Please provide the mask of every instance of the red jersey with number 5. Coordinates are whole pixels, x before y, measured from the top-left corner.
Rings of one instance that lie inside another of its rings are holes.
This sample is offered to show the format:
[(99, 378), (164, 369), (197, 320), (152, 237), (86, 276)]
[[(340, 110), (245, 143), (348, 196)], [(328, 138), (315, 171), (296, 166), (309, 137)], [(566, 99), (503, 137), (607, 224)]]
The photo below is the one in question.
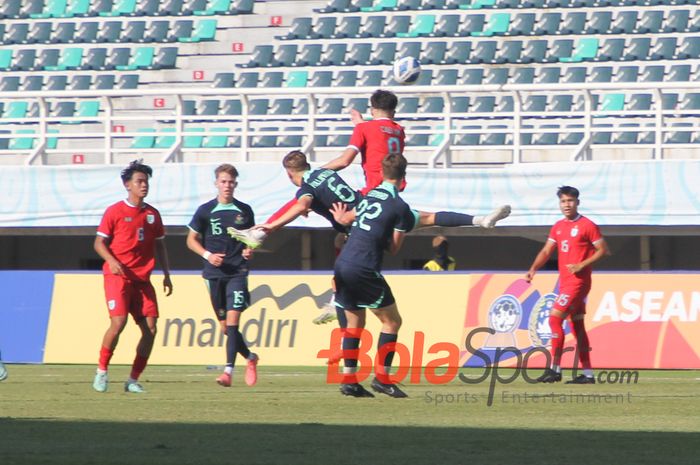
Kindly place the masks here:
[[(379, 118), (361, 123), (355, 126), (353, 133), (349, 142), (349, 147), (355, 148), (362, 156), (362, 168), (365, 174), (366, 186), (361, 191), (363, 195), (381, 184), (383, 180), (382, 171), (382, 160), (390, 153), (403, 154), (405, 136), (403, 127), (388, 118)], [(405, 181), (401, 188), (406, 186)]]
[[(107, 208), (97, 229), (97, 234), (109, 240), (108, 247), (113, 256), (124, 266), (126, 278), (133, 281), (148, 281), (155, 264), (155, 240), (164, 238), (164, 229), (161, 217), (158, 211), (147, 203), (140, 208), (132, 205), (125, 201), (120, 201)], [(103, 266), (103, 272), (106, 276), (112, 274), (106, 261)]]
[(598, 226), (586, 217), (580, 215), (573, 220), (563, 219), (554, 224), (547, 239), (556, 243), (558, 252), (558, 265), (560, 276), (560, 288), (567, 282), (590, 281), (592, 269), (590, 265), (574, 275), (568, 271), (566, 265), (579, 263), (588, 258), (595, 252), (595, 243), (603, 239)]

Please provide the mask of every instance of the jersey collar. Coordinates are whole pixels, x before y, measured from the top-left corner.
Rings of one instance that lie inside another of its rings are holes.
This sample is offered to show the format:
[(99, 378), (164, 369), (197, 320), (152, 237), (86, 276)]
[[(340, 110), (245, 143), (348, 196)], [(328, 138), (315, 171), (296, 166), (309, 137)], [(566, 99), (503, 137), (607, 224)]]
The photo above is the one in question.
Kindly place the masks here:
[(378, 187), (390, 192), (394, 198), (396, 198), (398, 194), (398, 190), (396, 186), (395, 185), (385, 181)]
[(582, 216), (581, 214), (577, 214), (577, 216), (573, 219), (569, 220), (569, 219), (565, 217), (564, 219), (569, 222), (575, 222), (579, 220)]
[[(125, 199), (123, 200), (126, 205), (132, 208), (139, 208), (138, 206), (132, 204), (127, 200), (129, 199)], [(140, 207), (141, 209), (145, 208), (145, 201)]]
[(310, 178), (312, 171), (310, 170), (308, 170), (303, 173), (302, 178), (303, 182), (308, 182), (309, 176)]
[(234, 211), (241, 212), (241, 211), (234, 203), (226, 204), (218, 203), (217, 201), (217, 204), (215, 208), (210, 212), (213, 213), (220, 211)]

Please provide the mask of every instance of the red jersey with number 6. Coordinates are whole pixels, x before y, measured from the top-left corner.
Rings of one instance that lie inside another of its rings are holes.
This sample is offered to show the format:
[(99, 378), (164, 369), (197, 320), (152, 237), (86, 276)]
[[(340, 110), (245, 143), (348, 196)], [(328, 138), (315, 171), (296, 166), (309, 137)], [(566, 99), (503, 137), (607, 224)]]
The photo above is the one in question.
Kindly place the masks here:
[[(353, 133), (349, 142), (349, 147), (355, 148), (362, 156), (362, 168), (365, 175), (366, 185), (361, 191), (363, 195), (380, 185), (383, 181), (382, 170), (382, 160), (390, 153), (403, 154), (405, 135), (403, 127), (388, 118), (379, 118), (364, 122), (355, 126)], [(404, 181), (401, 190), (406, 186)]]
[[(109, 240), (108, 247), (111, 253), (125, 267), (125, 278), (134, 281), (148, 281), (155, 264), (155, 240), (164, 238), (164, 229), (161, 217), (158, 211), (147, 203), (140, 208), (132, 205), (125, 201), (120, 201), (107, 208), (97, 229), (97, 234)], [(106, 276), (112, 274), (106, 261), (103, 266), (103, 272)]]
[(603, 239), (598, 226), (586, 217), (579, 215), (574, 220), (563, 219), (554, 224), (547, 239), (556, 243), (558, 252), (558, 265), (560, 276), (560, 287), (564, 287), (566, 283), (585, 281), (590, 281), (592, 270), (591, 265), (574, 274), (569, 272), (566, 265), (579, 263), (588, 258), (595, 252), (595, 244)]

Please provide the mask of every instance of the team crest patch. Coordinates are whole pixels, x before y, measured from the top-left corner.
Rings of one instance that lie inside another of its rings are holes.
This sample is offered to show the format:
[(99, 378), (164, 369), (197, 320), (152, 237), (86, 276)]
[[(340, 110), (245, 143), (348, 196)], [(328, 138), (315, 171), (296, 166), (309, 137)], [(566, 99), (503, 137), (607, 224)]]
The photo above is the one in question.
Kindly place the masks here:
[(550, 313), (556, 299), (557, 295), (553, 293), (549, 293), (540, 297), (532, 308), (528, 323), (529, 336), (534, 346), (541, 347), (545, 347), (549, 345), (552, 336), (549, 324), (549, 319)]
[(125, 217), (124, 220), (126, 222), (132, 222), (132, 217)]
[(155, 220), (155, 215), (151, 214), (147, 214), (146, 217), (146, 221), (147, 219), (148, 224), (153, 224)]
[(116, 301), (113, 299), (108, 301), (108, 306), (109, 310), (114, 310), (116, 307)]
[(578, 233), (578, 229), (577, 226), (573, 228), (572, 227), (571, 233), (571, 237), (576, 237)]
[(488, 312), (488, 319), (489, 327), (495, 331), (495, 334), (489, 336), (486, 341), (484, 348), (512, 347), (516, 345), (513, 333), (518, 327), (522, 318), (522, 306), (518, 299), (512, 295), (508, 294), (504, 294), (497, 298), (491, 305)]
[(241, 214), (237, 214), (234, 218), (234, 224), (239, 225), (246, 223), (246, 218), (245, 216)]

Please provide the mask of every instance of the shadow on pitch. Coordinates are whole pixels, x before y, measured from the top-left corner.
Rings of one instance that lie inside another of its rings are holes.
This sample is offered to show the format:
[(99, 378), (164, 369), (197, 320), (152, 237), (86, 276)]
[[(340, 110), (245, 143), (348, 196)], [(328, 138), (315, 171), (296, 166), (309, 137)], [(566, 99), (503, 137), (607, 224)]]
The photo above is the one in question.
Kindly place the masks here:
[[(268, 464), (353, 464), (418, 465), (422, 464), (559, 465), (633, 464), (638, 465), (666, 463), (672, 458), (673, 464), (696, 464), (700, 449), (700, 433), (643, 432), (458, 428), (304, 424), (237, 424), (169, 423), (72, 422), (35, 419), (0, 419), (3, 464), (97, 464), (104, 465), (149, 464), (238, 464), (245, 465)], [(349, 422), (358, 421), (348, 410)], [(232, 410), (231, 415), (235, 422), (236, 412)]]

